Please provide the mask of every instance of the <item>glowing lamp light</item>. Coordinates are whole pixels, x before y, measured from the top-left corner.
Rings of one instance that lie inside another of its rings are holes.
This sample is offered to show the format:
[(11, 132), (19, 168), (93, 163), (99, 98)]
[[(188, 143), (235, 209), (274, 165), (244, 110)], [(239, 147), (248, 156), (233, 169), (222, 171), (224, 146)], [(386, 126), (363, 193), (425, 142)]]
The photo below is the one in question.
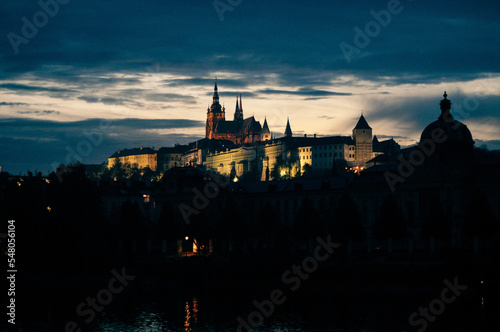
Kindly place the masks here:
[(51, 212), (50, 211), (53, 209), (49, 206), (47, 206), (47, 211)]
[(285, 176), (287, 174), (287, 170), (284, 166), (283, 168), (280, 168), (280, 176)]
[(185, 238), (186, 241), (190, 239), (189, 238), (187, 235)]

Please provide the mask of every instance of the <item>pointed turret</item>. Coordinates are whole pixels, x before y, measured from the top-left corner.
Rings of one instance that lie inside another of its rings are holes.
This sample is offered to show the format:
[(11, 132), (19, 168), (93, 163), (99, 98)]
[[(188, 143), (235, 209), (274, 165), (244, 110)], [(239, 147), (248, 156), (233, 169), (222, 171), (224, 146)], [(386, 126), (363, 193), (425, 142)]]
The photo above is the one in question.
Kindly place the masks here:
[(215, 78), (215, 82), (213, 98), (213, 102), (210, 108), (211, 112), (223, 112), (222, 108), (219, 102), (219, 97), (217, 83), (217, 78)]
[(215, 78), (214, 90), (213, 99), (212, 105), (208, 108), (207, 112), (206, 131), (206, 138), (210, 139), (214, 138), (216, 128), (219, 121), (225, 121), (225, 109), (219, 102), (219, 97), (217, 83), (217, 78)]
[(262, 128), (261, 135), (262, 141), (266, 141), (271, 139), (271, 133), (268, 126), (267, 121), (266, 117)]
[(287, 123), (286, 128), (284, 134), (285, 137), (292, 137), (292, 132), (289, 121), (289, 118), (287, 118)]
[(363, 115), (361, 113), (361, 115), (354, 129), (371, 129)]
[(234, 115), (234, 121), (242, 122), (243, 120), (243, 114), (241, 100), (241, 93), (240, 96), (239, 105), (238, 102), (238, 97), (236, 97), (236, 107)]
[(378, 139), (376, 135), (374, 135), (373, 138), (373, 143), (379, 143)]

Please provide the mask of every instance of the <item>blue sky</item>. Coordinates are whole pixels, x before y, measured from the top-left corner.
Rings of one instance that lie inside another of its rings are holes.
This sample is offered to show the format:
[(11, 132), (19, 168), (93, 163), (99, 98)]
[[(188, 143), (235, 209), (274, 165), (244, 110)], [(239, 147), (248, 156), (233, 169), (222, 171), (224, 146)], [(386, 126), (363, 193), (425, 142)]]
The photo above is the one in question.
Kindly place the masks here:
[[(452, 113), (469, 127), (478, 147), (485, 144), (489, 149), (500, 148), (500, 36), (500, 3), (491, 1), (280, 1), (221, 0), (217, 1), (107, 1), (57, 0), (45, 1), (3, 0), (0, 4), (0, 164), (4, 171), (15, 173), (37, 170), (47, 173), (53, 163), (61, 163), (78, 148), (86, 153), (80, 155), (84, 163), (101, 163), (118, 149), (145, 146), (161, 147), (191, 142), (204, 136), (206, 109), (211, 100), (214, 76), (218, 77), (221, 102), (225, 104), (228, 118), (232, 119), (236, 96), (242, 93), (245, 118), (253, 115), (261, 122), (266, 116), (271, 130), (281, 136), (289, 116), (294, 134), (349, 135), (362, 111), (378, 138), (394, 137), (403, 147), (417, 142), (424, 127), (439, 116), (439, 102), (445, 89), (452, 101)], [(357, 48), (347, 59), (341, 45)], [(104, 131), (100, 126), (103, 119), (111, 121)]]

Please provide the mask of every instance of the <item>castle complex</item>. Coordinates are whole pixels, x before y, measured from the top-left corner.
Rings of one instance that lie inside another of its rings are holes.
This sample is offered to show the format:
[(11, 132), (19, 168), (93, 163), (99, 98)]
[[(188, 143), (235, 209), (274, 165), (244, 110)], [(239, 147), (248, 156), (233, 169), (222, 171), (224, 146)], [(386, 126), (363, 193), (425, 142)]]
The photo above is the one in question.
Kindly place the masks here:
[(135, 165), (140, 168), (147, 167), (154, 171), (165, 171), (174, 167), (196, 166), (236, 178), (247, 177), (251, 179), (265, 181), (281, 177), (293, 177), (309, 172), (324, 175), (346, 168), (358, 171), (376, 163), (377, 156), (383, 155), (390, 159), (395, 159), (399, 151), (399, 146), (394, 140), (378, 141), (377, 137), (372, 135), (372, 129), (362, 114), (352, 132), (352, 136), (306, 137), (294, 137), (288, 119), (283, 137), (273, 138), (266, 119), (262, 125), (253, 116), (245, 119), (243, 115), (243, 105), (241, 96), (237, 97), (233, 121), (227, 120), (225, 107), (220, 104), (216, 78), (214, 89), (212, 104), (207, 110), (205, 138), (189, 144), (155, 150), (148, 148), (119, 150), (108, 159), (108, 167), (111, 168), (117, 159), (123, 164)]

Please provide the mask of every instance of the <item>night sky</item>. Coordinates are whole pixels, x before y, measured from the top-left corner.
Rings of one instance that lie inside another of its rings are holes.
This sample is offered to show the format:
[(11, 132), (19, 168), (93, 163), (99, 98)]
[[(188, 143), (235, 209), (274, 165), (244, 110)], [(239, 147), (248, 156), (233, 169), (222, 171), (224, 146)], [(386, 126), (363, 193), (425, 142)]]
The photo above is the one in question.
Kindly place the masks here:
[[(378, 139), (394, 137), (403, 147), (416, 143), (424, 127), (439, 116), (439, 103), (445, 90), (452, 102), (452, 114), (469, 127), (478, 146), (486, 146), (490, 149), (500, 148), (500, 4), (496, 1), (310, 1), (252, 1), (248, 0), (192, 1), (120, 1), (63, 0), (55, 7), (55, 1), (45, 0), (48, 6), (41, 6), (38, 1), (2, 0), (0, 5), (0, 165), (3, 171), (14, 173), (38, 170), (47, 175), (52, 163), (64, 163), (69, 151), (75, 151), (82, 141), (91, 142), (91, 148), (81, 160), (85, 163), (102, 163), (118, 149), (146, 146), (158, 148), (178, 143), (185, 144), (204, 137), (207, 106), (211, 103), (214, 77), (217, 76), (221, 101), (226, 106), (227, 118), (233, 119), (236, 95), (242, 93), (244, 117), (254, 116), (262, 123), (266, 115), (272, 133), (282, 136), (288, 116), (294, 134), (349, 135), (362, 111)], [(111, 120), (105, 130), (102, 119)], [(42, 7), (47, 7), (48, 14), (41, 14)]]

